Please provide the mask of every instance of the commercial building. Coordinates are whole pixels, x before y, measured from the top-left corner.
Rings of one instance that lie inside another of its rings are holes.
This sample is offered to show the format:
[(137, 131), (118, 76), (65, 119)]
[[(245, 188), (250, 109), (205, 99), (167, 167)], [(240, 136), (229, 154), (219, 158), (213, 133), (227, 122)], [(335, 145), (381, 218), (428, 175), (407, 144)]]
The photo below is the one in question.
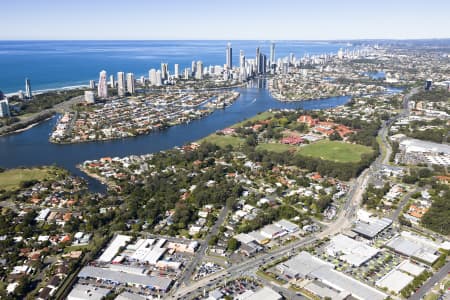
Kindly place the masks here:
[(260, 299), (269, 300), (280, 300), (284, 298), (278, 293), (272, 289), (266, 286), (264, 286), (264, 287), (255, 292), (251, 293), (248, 293), (246, 297), (240, 297), (240, 299), (245, 300), (262, 300)]
[(394, 269), (387, 274), (375, 283), (377, 284), (375, 285), (381, 288), (386, 288), (386, 289), (395, 293), (399, 293), (402, 290), (410, 283), (413, 281), (414, 277), (411, 276), (407, 274), (396, 269)]
[[(362, 300), (368, 299), (375, 300), (380, 300), (384, 299), (388, 296), (382, 292), (340, 272), (334, 270), (334, 265), (323, 261), (307, 252), (303, 251), (301, 253), (285, 262), (278, 265), (277, 268), (280, 272), (288, 277), (298, 279), (306, 279), (318, 281), (325, 288), (334, 290), (338, 294), (345, 295), (344, 300), (349, 294), (354, 298)], [(318, 294), (318, 296), (323, 297), (328, 296)], [(320, 288), (315, 292), (321, 292)]]
[(172, 280), (168, 278), (159, 276), (152, 276), (141, 274), (136, 274), (113, 270), (109, 268), (103, 268), (91, 266), (83, 267), (78, 275), (79, 278), (88, 279), (93, 279), (97, 280), (106, 281), (115, 284), (120, 284), (131, 285), (142, 288), (146, 288), (167, 292), (172, 282)]
[(99, 262), (111, 262), (113, 258), (117, 255), (120, 248), (124, 246), (131, 240), (131, 236), (122, 235), (118, 234), (114, 238), (110, 243), (102, 254), (98, 259)]
[(360, 241), (357, 241), (346, 236), (341, 234), (332, 237), (329, 243), (326, 247), (326, 252), (330, 255), (338, 258), (356, 267), (360, 266), (369, 260), (377, 254), (379, 250), (368, 245)]
[(95, 287), (91, 285), (86, 285), (76, 284), (73, 288), (72, 290), (67, 297), (67, 300), (100, 300), (107, 296), (110, 292), (110, 289)]
[(358, 213), (358, 220), (355, 225), (352, 229), (352, 231), (367, 239), (372, 239), (376, 237), (380, 233), (390, 226), (392, 224), (392, 220), (387, 218), (379, 218), (370, 216), (364, 213), (360, 210)]
[(386, 243), (386, 247), (402, 255), (407, 256), (424, 263), (431, 265), (439, 258), (438, 250), (441, 246), (439, 244), (432, 241), (423, 237), (418, 236), (409, 232), (404, 231), (400, 233), (402, 234), (396, 236)]
[(446, 166), (450, 166), (450, 146), (445, 144), (441, 144), (432, 142), (415, 139), (411, 139), (407, 138), (400, 142), (399, 147), (401, 151), (402, 162), (409, 164), (416, 164), (423, 163), (441, 165)]
[(104, 70), (103, 69), (100, 73), (99, 77), (98, 90), (98, 97), (103, 99), (108, 97), (107, 77), (107, 72)]
[(167, 241), (163, 239), (159, 239), (158, 243), (153, 239), (139, 239), (134, 245), (128, 245), (127, 249), (133, 252), (129, 257), (133, 260), (143, 263), (146, 263), (154, 265), (157, 263), (167, 250), (168, 249), (160, 247)]
[(287, 220), (283, 219), (273, 224), (281, 228), (287, 232), (289, 233), (293, 233), (298, 231), (299, 230), (299, 226)]
[(115, 300), (143, 300), (147, 299), (147, 298), (137, 294), (133, 293), (131, 293), (126, 291), (124, 292), (123, 292), (116, 297)]

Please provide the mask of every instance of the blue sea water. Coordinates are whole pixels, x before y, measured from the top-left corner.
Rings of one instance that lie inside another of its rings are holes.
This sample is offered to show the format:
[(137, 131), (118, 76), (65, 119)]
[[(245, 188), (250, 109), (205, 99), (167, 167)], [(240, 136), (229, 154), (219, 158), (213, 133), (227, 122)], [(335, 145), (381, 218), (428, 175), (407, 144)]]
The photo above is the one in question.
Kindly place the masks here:
[[(160, 68), (161, 61), (169, 63), (169, 69), (173, 74), (173, 65), (178, 62), (181, 71), (186, 67), (190, 67), (193, 60), (202, 60), (205, 66), (212, 65), (223, 65), (225, 61), (225, 50), (228, 42), (231, 42), (233, 50), (233, 65), (239, 65), (239, 50), (244, 50), (247, 58), (254, 58), (257, 46), (269, 57), (271, 41), (0, 41), (0, 89), (5, 93), (13, 93), (24, 89), (24, 78), (30, 78), (32, 90), (39, 90), (78, 85), (87, 85), (90, 79), (98, 80), (98, 73), (104, 69), (110, 74), (116, 75), (117, 71), (132, 72), (139, 76), (148, 76), (148, 70), (152, 68)], [(298, 57), (308, 54), (312, 55), (328, 53), (334, 53), (347, 45), (331, 42), (285, 41), (276, 41), (276, 57), (283, 57), (293, 53)]]

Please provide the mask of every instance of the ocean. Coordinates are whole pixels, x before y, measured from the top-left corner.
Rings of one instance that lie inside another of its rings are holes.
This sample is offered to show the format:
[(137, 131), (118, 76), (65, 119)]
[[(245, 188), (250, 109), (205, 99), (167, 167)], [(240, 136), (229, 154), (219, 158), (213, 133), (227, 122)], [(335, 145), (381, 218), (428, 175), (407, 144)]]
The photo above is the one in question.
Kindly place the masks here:
[[(14, 93), (20, 90), (25, 90), (24, 82), (26, 78), (30, 78), (32, 90), (43, 90), (70, 86), (87, 85), (91, 79), (98, 80), (98, 75), (101, 70), (105, 70), (110, 74), (116, 75), (119, 71), (135, 73), (137, 78), (142, 75), (148, 77), (148, 71), (152, 68), (159, 69), (162, 62), (169, 63), (169, 69), (172, 74), (174, 64), (179, 63), (181, 72), (185, 67), (190, 67), (193, 60), (201, 60), (205, 66), (212, 65), (223, 65), (225, 61), (225, 50), (228, 42), (232, 43), (233, 53), (233, 65), (239, 65), (239, 51), (244, 50), (247, 58), (255, 58), (256, 47), (260, 47), (261, 52), (269, 56), (270, 41), (186, 41), (181, 41), (0, 41), (0, 90), (6, 93)], [(274, 41), (276, 45), (275, 53), (277, 58), (288, 56), (291, 52), (297, 57), (301, 57), (306, 54), (314, 55), (328, 53), (335, 53), (341, 48), (347, 47), (344, 43), (297, 41)]]

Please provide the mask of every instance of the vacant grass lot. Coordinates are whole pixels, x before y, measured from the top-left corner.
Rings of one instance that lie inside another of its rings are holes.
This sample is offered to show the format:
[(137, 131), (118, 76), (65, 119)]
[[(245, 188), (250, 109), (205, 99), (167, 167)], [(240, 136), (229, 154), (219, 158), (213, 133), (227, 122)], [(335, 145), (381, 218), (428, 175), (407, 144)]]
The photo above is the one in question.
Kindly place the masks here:
[(288, 151), (297, 149), (298, 147), (290, 145), (275, 143), (260, 143), (256, 148), (256, 150), (266, 150), (268, 151), (280, 153)]
[(257, 121), (269, 119), (269, 118), (274, 116), (274, 113), (272, 112), (267, 111), (256, 115), (255, 116), (238, 123), (235, 124), (230, 127), (234, 128), (241, 127), (247, 122), (252, 121)]
[(5, 190), (7, 191), (14, 190), (20, 187), (21, 182), (25, 181), (34, 180), (39, 180), (50, 179), (55, 178), (57, 173), (61, 171), (51, 167), (43, 167), (41, 168), (24, 168), (10, 169), (0, 173), (0, 190)]
[(337, 141), (332, 141), (324, 140), (300, 148), (298, 152), (303, 155), (308, 156), (319, 158), (327, 160), (345, 163), (350, 162), (360, 162), (362, 154), (370, 154), (373, 150), (369, 147), (361, 145), (353, 144)]
[(222, 148), (226, 146), (226, 145), (230, 145), (234, 147), (237, 147), (241, 145), (245, 142), (242, 138), (230, 136), (219, 135), (215, 134), (212, 134), (199, 141), (202, 142), (208, 142), (216, 145)]

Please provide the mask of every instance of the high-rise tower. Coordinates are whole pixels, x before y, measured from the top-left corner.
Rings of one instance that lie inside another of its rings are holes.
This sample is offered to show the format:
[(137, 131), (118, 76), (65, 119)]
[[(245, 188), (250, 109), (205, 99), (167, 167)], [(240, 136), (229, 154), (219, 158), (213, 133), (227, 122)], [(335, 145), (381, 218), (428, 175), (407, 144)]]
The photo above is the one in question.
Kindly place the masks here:
[(233, 69), (232, 68), (232, 50), (231, 43), (229, 43), (227, 44), (226, 53), (226, 65), (229, 70)]
[(118, 85), (117, 83), (118, 89), (118, 95), (119, 97), (123, 97), (125, 94), (126, 89), (125, 74), (124, 72), (118, 72), (117, 75), (117, 79)]
[(103, 69), (100, 73), (99, 77), (98, 90), (98, 97), (101, 98), (107, 98), (108, 96), (107, 77), (107, 72), (104, 70)]
[(135, 77), (133, 73), (127, 73), (127, 90), (130, 94), (134, 94), (135, 92)]
[(30, 81), (27, 77), (25, 80), (25, 95), (27, 99), (31, 99), (32, 97), (32, 92), (31, 88)]

